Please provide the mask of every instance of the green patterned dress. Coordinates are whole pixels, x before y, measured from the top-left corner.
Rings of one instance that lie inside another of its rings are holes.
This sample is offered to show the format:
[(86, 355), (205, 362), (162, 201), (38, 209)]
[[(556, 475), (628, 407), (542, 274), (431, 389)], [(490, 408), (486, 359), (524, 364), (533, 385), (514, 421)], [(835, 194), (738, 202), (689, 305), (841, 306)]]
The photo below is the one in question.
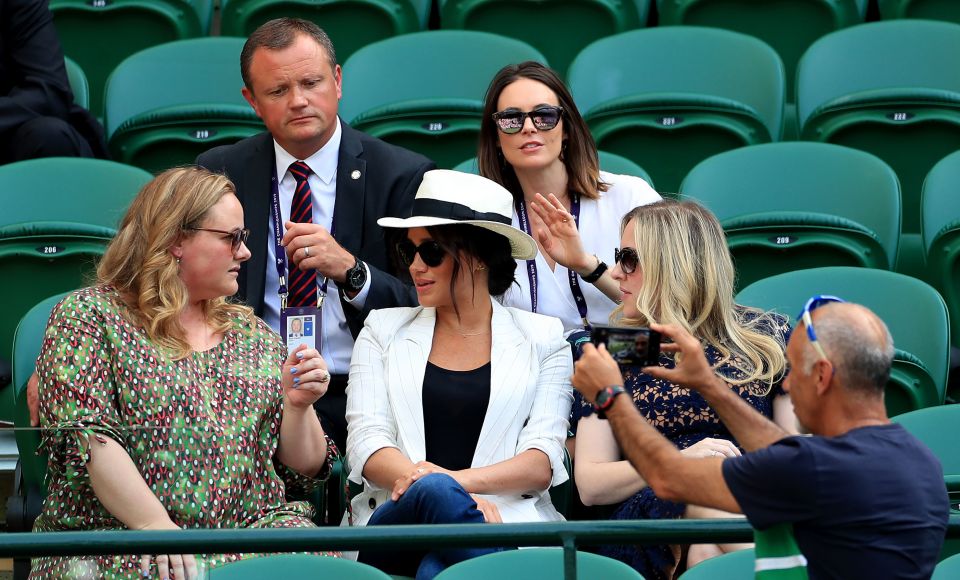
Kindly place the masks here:
[[(43, 436), (42, 449), (49, 454), (48, 493), (34, 531), (123, 530), (123, 525), (106, 510), (92, 491), (87, 470), (88, 447), (105, 435), (122, 445), (174, 522), (183, 528), (263, 528), (312, 526), (313, 509), (307, 502), (286, 502), (285, 491), (310, 489), (328, 476), (335, 448), (328, 442), (328, 460), (318, 480), (299, 475), (275, 460), (283, 408), (280, 371), (286, 352), (279, 337), (257, 318), (255, 323), (239, 320), (216, 347), (178, 361), (165, 357), (151, 342), (142, 328), (128, 321), (115, 290), (97, 286), (70, 294), (52, 312), (38, 363)], [(31, 578), (141, 578), (138, 556), (104, 556), (83, 558), (46, 557), (34, 559)], [(251, 555), (197, 555), (200, 566), (213, 567)], [(154, 563), (151, 576), (157, 577)]]

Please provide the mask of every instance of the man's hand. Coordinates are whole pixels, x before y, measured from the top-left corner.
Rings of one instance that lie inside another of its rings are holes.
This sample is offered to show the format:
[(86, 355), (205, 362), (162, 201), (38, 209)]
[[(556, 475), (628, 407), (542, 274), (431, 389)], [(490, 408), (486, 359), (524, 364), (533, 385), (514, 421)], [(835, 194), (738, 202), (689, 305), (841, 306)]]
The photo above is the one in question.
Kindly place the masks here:
[(605, 345), (600, 345), (599, 349), (591, 343), (585, 343), (580, 358), (575, 365), (575, 372), (572, 378), (573, 385), (580, 391), (588, 402), (595, 402), (598, 393), (605, 388), (612, 385), (623, 385), (623, 379), (617, 363), (607, 351)]
[(35, 371), (29, 378), (27, 383), (26, 396), (29, 413), (30, 423), (32, 427), (40, 427), (39, 412), (39, 376)]
[(673, 340), (673, 343), (661, 343), (661, 351), (677, 353), (674, 369), (669, 369), (659, 366), (644, 367), (641, 371), (656, 378), (666, 380), (680, 386), (698, 391), (714, 383), (718, 379), (706, 359), (701, 342), (684, 329), (677, 325), (668, 325), (650, 324), (652, 329)]
[(346, 278), (346, 272), (356, 264), (356, 258), (341, 246), (337, 242), (325, 228), (316, 224), (308, 223), (296, 223), (287, 221), (285, 225), (286, 230), (281, 243), (286, 249), (287, 256), (291, 263), (301, 270), (315, 269), (319, 274), (339, 283), (343, 283)]

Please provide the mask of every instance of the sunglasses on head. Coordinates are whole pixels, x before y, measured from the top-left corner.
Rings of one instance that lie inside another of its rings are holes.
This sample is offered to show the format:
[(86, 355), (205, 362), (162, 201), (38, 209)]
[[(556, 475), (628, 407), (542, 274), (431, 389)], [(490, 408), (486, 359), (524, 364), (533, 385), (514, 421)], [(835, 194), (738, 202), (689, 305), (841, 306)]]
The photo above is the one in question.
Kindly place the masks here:
[(204, 231), (214, 233), (223, 234), (225, 238), (230, 239), (232, 251), (236, 253), (239, 249), (241, 244), (246, 242), (250, 233), (250, 229), (237, 229), (230, 231), (209, 228), (194, 227), (185, 229), (193, 231)]
[(802, 311), (797, 318), (798, 322), (802, 320), (805, 326), (806, 333), (811, 344), (823, 360), (830, 361), (822, 347), (819, 343), (813, 325), (811, 313), (819, 307), (829, 303), (841, 303), (846, 302), (842, 299), (831, 295), (815, 295), (807, 301)]
[(506, 134), (515, 134), (521, 131), (528, 116), (537, 130), (546, 131), (554, 129), (562, 118), (563, 108), (556, 106), (540, 106), (531, 111), (527, 112), (511, 109), (494, 113), (492, 117), (500, 131)]
[(437, 267), (442, 263), (448, 253), (440, 244), (435, 241), (431, 240), (424, 241), (418, 246), (408, 239), (405, 239), (397, 244), (397, 252), (400, 259), (404, 266), (409, 267), (413, 262), (418, 253), (424, 263), (429, 267)]
[(614, 263), (619, 264), (624, 274), (632, 274), (638, 266), (639, 262), (639, 256), (636, 249), (628, 247), (621, 248), (615, 248), (614, 253)]

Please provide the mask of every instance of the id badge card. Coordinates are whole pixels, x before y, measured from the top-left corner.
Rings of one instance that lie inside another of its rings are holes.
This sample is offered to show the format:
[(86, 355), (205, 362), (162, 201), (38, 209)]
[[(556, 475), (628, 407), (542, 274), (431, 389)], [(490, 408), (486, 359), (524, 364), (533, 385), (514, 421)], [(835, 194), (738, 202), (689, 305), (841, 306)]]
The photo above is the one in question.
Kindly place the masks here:
[(321, 310), (315, 307), (290, 307), (281, 310), (280, 319), (281, 334), (287, 347), (288, 356), (303, 343), (320, 352), (321, 344), (320, 334), (322, 321), (321, 316)]

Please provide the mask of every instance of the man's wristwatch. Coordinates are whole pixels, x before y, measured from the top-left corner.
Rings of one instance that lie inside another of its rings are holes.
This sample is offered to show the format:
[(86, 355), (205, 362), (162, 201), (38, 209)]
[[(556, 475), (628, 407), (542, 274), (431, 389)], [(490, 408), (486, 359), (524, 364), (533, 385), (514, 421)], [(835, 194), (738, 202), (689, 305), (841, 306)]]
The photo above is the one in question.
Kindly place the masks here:
[(367, 277), (367, 271), (363, 262), (358, 259), (356, 259), (354, 266), (347, 270), (343, 288), (344, 292), (351, 292), (355, 293), (360, 291), (366, 283)]
[(598, 392), (594, 405), (598, 418), (602, 419), (606, 418), (605, 412), (611, 407), (616, 397), (621, 394), (625, 394), (626, 392), (622, 385), (611, 385)]

